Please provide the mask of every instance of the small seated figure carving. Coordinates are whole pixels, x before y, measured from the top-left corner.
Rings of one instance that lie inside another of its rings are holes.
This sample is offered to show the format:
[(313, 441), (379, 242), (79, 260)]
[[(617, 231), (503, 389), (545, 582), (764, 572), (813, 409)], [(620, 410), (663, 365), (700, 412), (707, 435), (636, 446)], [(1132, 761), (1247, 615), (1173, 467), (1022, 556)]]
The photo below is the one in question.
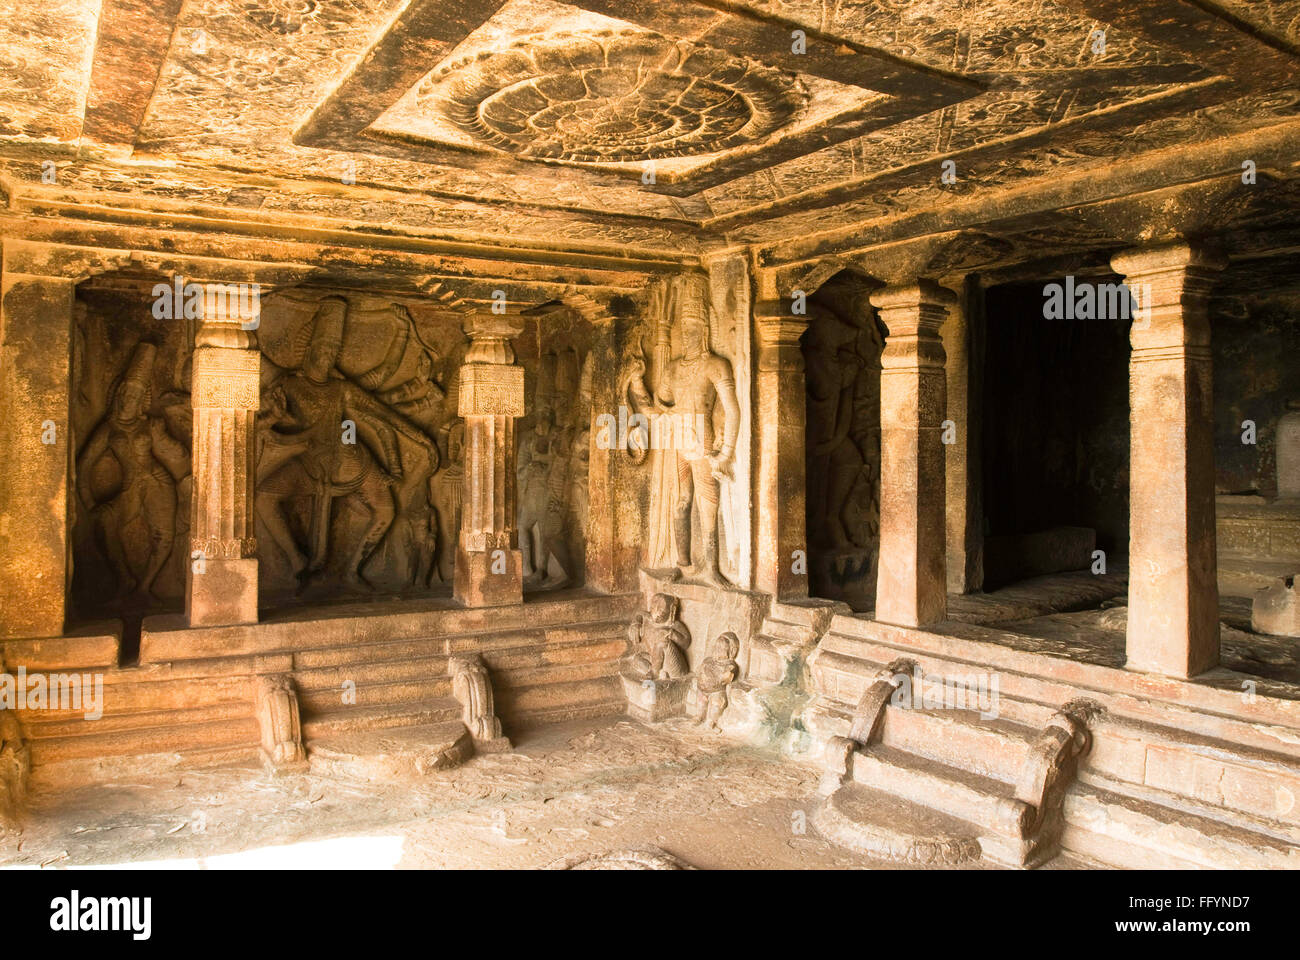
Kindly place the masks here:
[(629, 639), (635, 652), (629, 665), (630, 673), (638, 678), (655, 680), (676, 678), (689, 674), (689, 664), (685, 651), (690, 643), (689, 630), (677, 619), (678, 599), (672, 596), (660, 593), (653, 596), (650, 602), (649, 620), (644, 614), (637, 614), (629, 627)]
[(718, 721), (728, 704), (728, 686), (737, 679), (739, 670), (736, 658), (739, 651), (739, 641), (736, 633), (728, 631), (715, 638), (708, 657), (700, 667), (697, 677), (697, 693), (695, 715), (696, 722), (714, 730), (718, 729)]

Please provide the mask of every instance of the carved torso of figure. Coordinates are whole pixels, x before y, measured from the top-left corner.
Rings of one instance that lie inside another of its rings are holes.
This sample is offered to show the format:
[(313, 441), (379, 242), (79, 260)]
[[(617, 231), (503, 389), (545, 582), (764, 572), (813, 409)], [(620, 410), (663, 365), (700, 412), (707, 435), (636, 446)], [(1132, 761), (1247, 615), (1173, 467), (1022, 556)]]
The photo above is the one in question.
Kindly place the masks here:
[(678, 419), (679, 428), (691, 431), (698, 445), (693, 450), (689, 445), (682, 453), (689, 459), (699, 459), (715, 451), (713, 412), (722, 390), (729, 389), (734, 382), (730, 363), (726, 359), (711, 353), (701, 353), (694, 356), (684, 356), (672, 362), (667, 372), (667, 390), (661, 390), (661, 398), (671, 406)]
[(310, 444), (301, 459), (305, 470), (314, 481), (345, 488), (360, 484), (368, 472), (372, 461), (361, 443), (344, 444), (339, 441), (344, 417), (344, 381), (331, 379), (319, 384), (302, 374), (295, 374), (284, 380), (283, 387), (288, 412), (298, 429), (293, 431), (297, 439), (307, 440)]
[(699, 671), (697, 680), (699, 689), (704, 693), (714, 693), (724, 690), (728, 685), (736, 680), (738, 673), (738, 667), (736, 661), (726, 656), (711, 656), (704, 661)]

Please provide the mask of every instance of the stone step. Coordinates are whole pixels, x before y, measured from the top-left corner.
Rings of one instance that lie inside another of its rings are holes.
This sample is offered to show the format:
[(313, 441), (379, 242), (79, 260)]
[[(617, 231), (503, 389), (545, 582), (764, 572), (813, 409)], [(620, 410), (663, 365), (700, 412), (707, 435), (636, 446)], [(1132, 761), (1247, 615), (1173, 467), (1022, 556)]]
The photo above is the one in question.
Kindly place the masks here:
[(999, 672), (1001, 696), (1042, 704), (1062, 704), (1081, 697), (1095, 700), (1112, 714), (1247, 748), (1286, 754), (1300, 761), (1300, 712), (1295, 701), (1260, 694), (1252, 700), (1243, 699), (1239, 683), (1226, 686), (1164, 678), (1017, 649), (1000, 640), (1004, 632), (966, 624), (946, 623), (940, 626), (944, 633), (888, 625), (854, 617), (839, 616), (820, 646), (814, 667), (821, 689), (835, 691), (843, 701), (853, 703), (870, 676), (862, 661), (887, 662), (903, 656), (921, 663), (927, 671), (956, 672), (979, 670)]
[[(340, 689), (344, 680), (359, 684), (448, 677), (448, 656), (434, 655), (400, 660), (357, 661), (333, 666), (294, 669), (295, 681), (301, 690)], [(544, 648), (520, 648), (485, 654), (484, 659), (494, 677), (507, 677), (521, 670), (598, 662), (616, 662), (626, 651), (626, 638), (620, 637), (589, 638)]]
[(451, 679), (445, 675), (419, 680), (357, 684), (349, 693), (355, 696), (355, 702), (350, 704), (344, 702), (344, 691), (341, 686), (311, 689), (297, 688), (301, 712), (313, 716), (352, 706), (363, 707), (404, 704), (452, 697)]
[(83, 786), (89, 783), (106, 783), (169, 774), (177, 771), (235, 765), (259, 769), (264, 762), (258, 743), (235, 744), (140, 755), (79, 757), (43, 763), (32, 768), (31, 783), (43, 788), (62, 789)]
[(979, 775), (1006, 783), (1016, 783), (1036, 730), (1001, 719), (984, 718), (976, 711), (902, 708), (891, 704), (887, 706), (879, 732), (881, 744)]
[(149, 663), (249, 654), (354, 647), (397, 640), (444, 639), (459, 636), (478, 638), (510, 631), (527, 630), (604, 620), (626, 620), (641, 606), (640, 594), (600, 595), (578, 590), (567, 596), (531, 600), (521, 605), (464, 609), (448, 599), (409, 601), (397, 606), (380, 602), (349, 604), (333, 608), (305, 610), (253, 625), (188, 629), (182, 616), (172, 615), (146, 618), (142, 633), (140, 662)]
[[(1227, 807), (1221, 802), (1203, 802), (1189, 797), (1183, 792), (1173, 791), (1112, 779), (1089, 769), (1082, 769), (1078, 776), (1079, 782), (1097, 790), (1105, 791), (1204, 819), (1215, 820), (1248, 832), (1265, 834), (1286, 843), (1300, 846), (1300, 827), (1277, 816), (1258, 816)], [(1284, 803), (1290, 803), (1291, 799), (1280, 793), (1275, 799)]]
[(67, 636), (21, 640), (0, 641), (0, 659), (11, 674), (23, 666), (28, 672), (45, 671), (105, 671), (118, 665), (121, 621), (111, 621), (78, 630)]
[(79, 716), (71, 719), (38, 720), (39, 712), (29, 712), (24, 721), (24, 733), (32, 740), (44, 740), (65, 737), (86, 736), (173, 725), (246, 719), (253, 714), (253, 704), (248, 701), (226, 701), (210, 705), (190, 708), (107, 715), (92, 721)]
[(616, 670), (606, 674), (568, 681), (516, 686), (495, 689), (495, 697), (499, 715), (510, 719), (525, 718), (531, 722), (542, 716), (565, 718), (580, 716), (587, 709), (618, 700), (622, 710), (626, 710), (626, 699), (623, 694), (621, 681)]
[(853, 760), (853, 778), (855, 782), (972, 823), (983, 831), (1016, 840), (1022, 839), (1026, 805), (1012, 799), (1012, 788), (1009, 784), (940, 763), (924, 757), (887, 747), (873, 746), (855, 754)]
[(774, 619), (808, 628), (818, 635), (824, 633), (834, 616), (851, 612), (850, 607), (843, 602), (812, 598), (796, 601), (773, 601), (770, 607), (769, 616)]
[(201, 749), (259, 744), (261, 731), (255, 718), (249, 717), (203, 722), (185, 722), (128, 730), (37, 740), (30, 743), (33, 768), (63, 760), (187, 752)]
[(367, 706), (348, 706), (302, 717), (302, 735), (306, 742), (352, 732), (439, 723), (458, 719), (462, 713), (462, 705), (453, 698), (448, 697), (397, 704), (382, 704)]
[(558, 652), (592, 643), (626, 642), (627, 627), (624, 622), (595, 621), (545, 629), (539, 637), (537, 630), (504, 632), (484, 637), (446, 637), (398, 640), (352, 646), (306, 649), (293, 653), (293, 663), (296, 669), (313, 669), (350, 664), (449, 656), (461, 653), (481, 653), (488, 662), (509, 656), (513, 651), (530, 651), (543, 654), (553, 649)]
[(759, 634), (762, 637), (774, 642), (793, 644), (802, 646), (809, 645), (816, 639), (816, 632), (810, 627), (803, 625), (767, 618), (762, 623)]
[(473, 756), (474, 746), (468, 730), (458, 719), (424, 724), (341, 733), (308, 743), (307, 751), (311, 772), (319, 776), (342, 777), (369, 782), (389, 783), (458, 765)]
[(839, 788), (818, 807), (811, 818), (815, 829), (828, 840), (869, 856), (890, 862), (921, 866), (972, 866), (982, 859), (980, 829), (971, 823), (889, 793), (851, 782)]
[(1222, 814), (1236, 814), (1275, 822), (1300, 830), (1300, 763), (1294, 758), (1200, 737), (1167, 727), (1103, 718), (1094, 723), (1094, 745), (1084, 760), (1081, 774), (1093, 778), (1103, 778), (1130, 786), (1136, 792), (1154, 790), (1184, 798), (1185, 802), (1219, 808)]
[(1300, 869), (1300, 847), (1269, 835), (1109, 791), (1091, 785), (1076, 783), (1066, 795), (1063, 809), (1065, 824), (1061, 845), (1067, 850), (1119, 867), (1139, 869), (1185, 869), (1191, 867), (1219, 869)]
[[(153, 711), (176, 710), (202, 706), (212, 706), (233, 701), (253, 702), (254, 694), (253, 678), (245, 675), (235, 676), (153, 679), (146, 674), (136, 674), (129, 670), (117, 672), (109, 683), (105, 676), (102, 707), (104, 717)], [(19, 718), (25, 723), (84, 719), (85, 709), (61, 709), (19, 710)]]
[(559, 703), (550, 707), (529, 709), (525, 712), (513, 714), (509, 722), (511, 729), (518, 727), (521, 722), (531, 727), (545, 724), (584, 719), (619, 716), (627, 713), (628, 705), (627, 700), (620, 686), (616, 688), (611, 685), (607, 692), (606, 698), (597, 700), (584, 699), (571, 703)]

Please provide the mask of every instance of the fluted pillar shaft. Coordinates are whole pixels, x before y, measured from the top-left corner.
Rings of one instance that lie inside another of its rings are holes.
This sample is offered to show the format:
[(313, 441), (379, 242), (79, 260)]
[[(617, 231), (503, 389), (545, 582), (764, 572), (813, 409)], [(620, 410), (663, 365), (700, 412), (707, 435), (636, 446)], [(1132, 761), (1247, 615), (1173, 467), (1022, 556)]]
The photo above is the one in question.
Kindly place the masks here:
[(465, 420), (465, 470), (461, 528), (456, 557), (454, 591), (457, 600), (469, 607), (522, 603), (522, 565), (518, 542), (515, 420), (524, 415), (524, 370), (516, 364), (511, 339), (522, 331), (522, 322), (516, 317), (486, 314), (473, 317), (465, 326), (471, 343), (460, 371), (459, 415)]
[[(190, 626), (256, 623), (258, 614), (258, 568), (254, 513), (255, 441), (256, 418), (260, 402), (260, 356), (255, 331), (259, 317), (230, 315), (225, 308), (225, 296), (204, 296), (204, 315), (197, 331), (192, 364), (192, 405), (193, 411), (191, 541), (188, 562), (186, 608)], [(212, 285), (213, 293), (224, 294), (219, 285)]]

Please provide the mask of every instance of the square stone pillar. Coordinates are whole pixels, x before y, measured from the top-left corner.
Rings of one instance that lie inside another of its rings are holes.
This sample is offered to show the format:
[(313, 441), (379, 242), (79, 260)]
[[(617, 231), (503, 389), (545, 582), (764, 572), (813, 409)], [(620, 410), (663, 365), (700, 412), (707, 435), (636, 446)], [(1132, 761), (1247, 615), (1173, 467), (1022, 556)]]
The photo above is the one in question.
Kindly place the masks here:
[[(808, 597), (805, 450), (806, 402), (805, 366), (799, 340), (808, 325), (805, 317), (779, 315), (780, 303), (770, 304), (755, 317), (758, 331), (757, 418), (759, 455), (756, 587), (779, 600)], [(801, 562), (796, 565), (796, 551)]]
[(1219, 662), (1219, 633), (1215, 520), (1212, 381), (1207, 295), (1224, 261), (1183, 242), (1121, 253), (1111, 259), (1112, 267), (1124, 276), (1138, 306), (1131, 329), (1130, 390), (1130, 519), (1129, 600), (1126, 647), (1128, 668), (1182, 678), (1195, 676)]
[[(205, 296), (204, 316), (197, 331), (192, 366), (193, 441), (192, 452), (191, 554), (187, 561), (186, 613), (191, 627), (255, 623), (258, 618), (258, 568), (254, 510), (256, 416), (260, 405), (260, 355), (254, 331), (260, 318), (227, 315), (225, 296)], [(224, 293), (213, 284), (213, 292)]]
[(954, 294), (930, 281), (921, 280), (913, 284), (887, 287), (873, 293), (870, 298), (887, 330), (881, 365), (881, 488), (880, 549), (875, 615), (879, 621), (905, 626), (924, 626), (946, 618), (945, 450), (940, 433), (946, 414), (945, 352), (939, 332)]
[(33, 275), (14, 270), (11, 257), (6, 255), (0, 287), (0, 439), (4, 462), (0, 470), (0, 638), (58, 636), (64, 632), (66, 599), (71, 576), (69, 489), (71, 429), (69, 399), (75, 281), (66, 277)]
[(486, 314), (474, 316), (464, 327), (471, 343), (460, 371), (458, 410), (465, 423), (465, 465), (461, 531), (456, 556), (454, 583), (454, 597), (465, 606), (476, 607), (522, 603), (522, 565), (518, 539), (515, 419), (524, 416), (524, 369), (516, 365), (511, 339), (522, 331), (522, 321), (516, 316)]
[(978, 406), (980, 379), (975, 350), (976, 325), (982, 323), (983, 288), (976, 277), (954, 279), (943, 284), (957, 294), (956, 303), (949, 310), (940, 332), (946, 359), (946, 419), (952, 421), (951, 442), (945, 444), (947, 539), (946, 579), (948, 594), (964, 594), (978, 591), (983, 585), (983, 538)]

